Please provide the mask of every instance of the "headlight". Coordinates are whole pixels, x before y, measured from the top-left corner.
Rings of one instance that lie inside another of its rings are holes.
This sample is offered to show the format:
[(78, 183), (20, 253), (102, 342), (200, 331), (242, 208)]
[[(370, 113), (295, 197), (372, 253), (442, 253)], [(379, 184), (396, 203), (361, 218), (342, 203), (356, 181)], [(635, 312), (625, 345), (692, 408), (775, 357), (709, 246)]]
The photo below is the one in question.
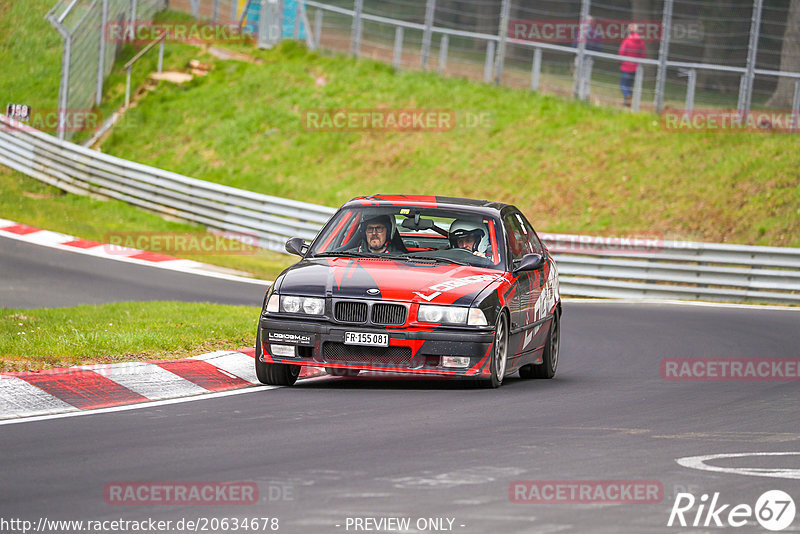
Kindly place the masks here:
[(451, 306), (425, 305), (420, 305), (417, 317), (419, 322), (439, 323), (450, 324), (466, 324), (468, 315), (468, 308)]
[(311, 315), (322, 315), (324, 312), (324, 298), (306, 297), (283, 295), (280, 298), (280, 311), (288, 313), (303, 313)]

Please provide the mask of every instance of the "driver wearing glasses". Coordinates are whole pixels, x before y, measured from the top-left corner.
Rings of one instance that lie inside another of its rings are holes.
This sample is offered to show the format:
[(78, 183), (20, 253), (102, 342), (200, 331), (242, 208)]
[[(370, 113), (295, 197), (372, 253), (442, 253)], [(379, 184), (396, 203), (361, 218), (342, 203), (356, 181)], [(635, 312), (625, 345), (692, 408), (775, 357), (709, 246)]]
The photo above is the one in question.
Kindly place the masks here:
[(391, 253), (393, 250), (392, 244), (389, 238), (389, 233), (392, 226), (389, 216), (384, 215), (380, 215), (367, 220), (364, 225), (365, 233), (363, 241), (358, 248), (358, 252), (378, 254)]

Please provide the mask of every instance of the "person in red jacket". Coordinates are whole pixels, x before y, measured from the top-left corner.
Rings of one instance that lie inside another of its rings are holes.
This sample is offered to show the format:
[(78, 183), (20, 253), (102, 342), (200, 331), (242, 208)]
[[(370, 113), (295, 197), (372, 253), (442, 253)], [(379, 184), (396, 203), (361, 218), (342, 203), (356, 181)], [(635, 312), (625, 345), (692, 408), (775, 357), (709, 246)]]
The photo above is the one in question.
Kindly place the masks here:
[[(618, 55), (636, 58), (644, 58), (646, 55), (646, 48), (643, 40), (639, 34), (637, 24), (630, 24), (628, 27), (628, 35), (621, 44)], [(620, 83), (620, 87), (623, 94), (625, 106), (631, 106), (631, 100), (632, 90), (635, 74), (639, 63), (628, 61), (622, 61), (620, 68), (622, 72)]]

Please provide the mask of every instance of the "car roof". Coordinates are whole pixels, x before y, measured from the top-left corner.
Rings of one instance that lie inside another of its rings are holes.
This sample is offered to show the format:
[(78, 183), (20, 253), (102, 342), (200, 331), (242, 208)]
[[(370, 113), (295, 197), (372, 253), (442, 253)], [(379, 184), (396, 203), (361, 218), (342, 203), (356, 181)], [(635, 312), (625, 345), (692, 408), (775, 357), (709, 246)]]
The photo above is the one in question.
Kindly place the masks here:
[(436, 207), (448, 209), (472, 208), (469, 211), (486, 211), (496, 214), (509, 204), (488, 201), (454, 197), (415, 195), (373, 195), (364, 197), (357, 197), (347, 202), (344, 206), (349, 207), (376, 206), (407, 206)]

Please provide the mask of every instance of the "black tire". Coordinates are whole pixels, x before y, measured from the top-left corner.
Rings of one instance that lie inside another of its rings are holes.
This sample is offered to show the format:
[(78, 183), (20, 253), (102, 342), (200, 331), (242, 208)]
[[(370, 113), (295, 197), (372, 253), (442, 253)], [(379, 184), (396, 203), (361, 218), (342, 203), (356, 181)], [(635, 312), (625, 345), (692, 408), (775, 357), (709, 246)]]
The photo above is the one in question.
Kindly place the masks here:
[(501, 313), (498, 318), (496, 326), (491, 358), (490, 362), (491, 372), (490, 378), (479, 380), (478, 386), (489, 388), (496, 388), (500, 386), (504, 377), (507, 366), (508, 344), (509, 335), (508, 332), (508, 323), (505, 315)]
[(550, 329), (544, 351), (543, 350), (542, 364), (535, 365), (531, 364), (521, 367), (519, 373), (521, 378), (528, 379), (532, 378), (539, 379), (550, 379), (554, 377), (557, 371), (560, 343), (560, 322), (558, 314), (555, 314), (551, 322)]
[(297, 381), (301, 367), (297, 365), (292, 365), (261, 362), (262, 355), (263, 355), (259, 328), (257, 334), (255, 352), (255, 369), (257, 378), (262, 384), (271, 385), (291, 386)]
[(339, 368), (325, 367), (325, 371), (330, 375), (334, 376), (355, 377), (359, 375), (360, 371), (359, 369)]

